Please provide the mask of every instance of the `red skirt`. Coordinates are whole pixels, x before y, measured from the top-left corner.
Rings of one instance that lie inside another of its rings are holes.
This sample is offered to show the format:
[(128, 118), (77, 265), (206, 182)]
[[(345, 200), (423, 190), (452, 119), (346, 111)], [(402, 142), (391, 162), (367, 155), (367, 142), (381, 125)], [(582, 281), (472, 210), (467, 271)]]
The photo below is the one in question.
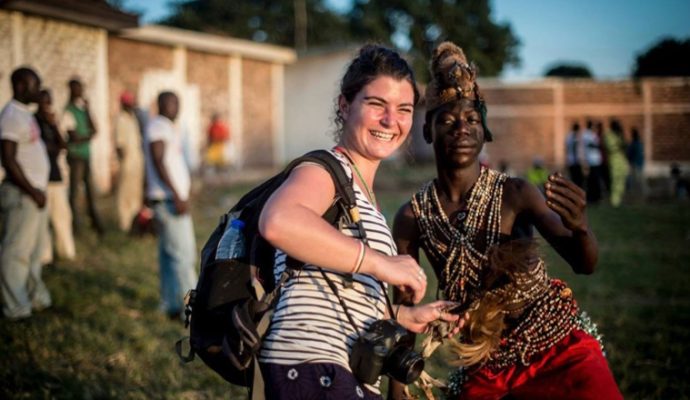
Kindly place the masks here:
[(599, 342), (587, 333), (577, 329), (539, 356), (529, 366), (517, 365), (494, 372), (487, 368), (482, 368), (470, 374), (469, 379), (462, 387), (460, 399), (500, 399), (506, 396), (512, 399), (623, 399), (600, 347)]

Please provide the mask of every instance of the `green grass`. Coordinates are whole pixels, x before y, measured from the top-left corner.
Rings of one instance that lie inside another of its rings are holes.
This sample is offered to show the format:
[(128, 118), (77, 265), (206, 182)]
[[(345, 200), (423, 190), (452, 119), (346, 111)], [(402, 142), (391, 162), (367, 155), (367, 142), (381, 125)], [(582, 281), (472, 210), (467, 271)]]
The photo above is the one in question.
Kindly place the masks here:
[[(154, 238), (133, 238), (112, 230), (101, 242), (93, 234), (78, 238), (78, 260), (60, 263), (44, 270), (45, 280), (53, 295), (54, 308), (39, 313), (27, 321), (15, 323), (0, 319), (0, 398), (33, 398), (88, 399), (115, 398), (147, 399), (152, 398), (181, 399), (242, 398), (245, 390), (226, 384), (199, 361), (181, 366), (173, 350), (175, 341), (185, 334), (184, 328), (158, 313), (157, 246)], [(601, 249), (598, 271), (592, 276), (576, 276), (549, 248), (545, 249), (551, 274), (568, 281), (581, 305), (598, 324), (604, 336), (609, 363), (626, 398), (654, 399), (687, 398), (690, 394), (688, 359), (690, 355), (690, 210), (687, 203), (657, 203), (617, 208), (601, 206), (589, 210), (590, 221), (598, 237)], [(202, 245), (221, 213), (252, 185), (242, 185), (230, 189), (208, 188), (198, 195), (193, 205), (198, 247)], [(389, 222), (399, 206), (433, 170), (415, 170), (401, 177), (391, 167), (384, 169), (377, 185), (377, 193)], [(441, 350), (428, 364), (428, 370), (437, 377), (446, 377)], [(100, 207), (114, 227), (113, 199), (101, 199)], [(432, 299), (435, 291), (431, 283), (427, 298)]]

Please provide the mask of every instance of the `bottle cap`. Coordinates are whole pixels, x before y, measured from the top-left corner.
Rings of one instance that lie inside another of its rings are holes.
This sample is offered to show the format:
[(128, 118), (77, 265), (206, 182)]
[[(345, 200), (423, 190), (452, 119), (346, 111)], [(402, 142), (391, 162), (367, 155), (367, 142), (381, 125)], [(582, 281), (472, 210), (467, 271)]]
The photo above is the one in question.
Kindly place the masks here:
[(239, 230), (243, 229), (245, 226), (245, 222), (239, 219), (235, 219), (231, 221), (231, 227), (236, 228)]

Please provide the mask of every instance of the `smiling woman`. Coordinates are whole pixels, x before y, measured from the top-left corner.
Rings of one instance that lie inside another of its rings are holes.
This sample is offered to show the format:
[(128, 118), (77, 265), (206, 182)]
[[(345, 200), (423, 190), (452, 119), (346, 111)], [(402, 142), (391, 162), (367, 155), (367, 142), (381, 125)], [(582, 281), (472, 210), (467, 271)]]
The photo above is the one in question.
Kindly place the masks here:
[[(447, 300), (458, 302), (469, 314), (468, 323), (452, 347), (456, 357), (450, 364), (462, 366), (458, 399), (540, 398), (617, 399), (622, 398), (598, 343), (588, 331), (571, 291), (563, 281), (549, 278), (546, 266), (537, 252), (532, 233), (534, 226), (577, 273), (593, 273), (598, 257), (597, 243), (587, 221), (584, 192), (558, 174), (550, 175), (545, 199), (534, 185), (479, 165), (479, 154), (485, 142), (492, 139), (486, 125), (486, 106), (476, 83), (476, 70), (467, 60), (462, 50), (451, 42), (444, 42), (436, 49), (431, 64), (432, 81), (426, 91), (427, 113), (423, 136), (434, 148), (438, 177), (426, 183), (397, 214), (393, 230), (398, 250), (417, 259), (422, 248), (427, 256), (439, 281), (438, 292)], [(393, 384), (394, 391), (400, 392), (400, 385)]]
[[(395, 313), (387, 297), (386, 284), (394, 285), (411, 296), (416, 304), (423, 298), (426, 287), (426, 277), (417, 262), (408, 256), (398, 256), (384, 216), (379, 210), (372, 188), (379, 163), (395, 152), (406, 139), (411, 129), (413, 109), (419, 97), (411, 68), (395, 51), (370, 44), (362, 48), (350, 65), (341, 83), (336, 120), (339, 127), (338, 145), (330, 152), (339, 162), (352, 185), (361, 222), (342, 220), (337, 229), (320, 217), (334, 204), (335, 188), (329, 174), (318, 165), (302, 164), (296, 167), (280, 188), (276, 190), (262, 211), (259, 226), (262, 236), (279, 250), (276, 254), (276, 275), (285, 271), (288, 257), (305, 262), (298, 275), (290, 278), (284, 287), (259, 357), (266, 385), (265, 398), (275, 399), (294, 398), (356, 398), (379, 399), (378, 378), (382, 373), (392, 372), (374, 368), (370, 358), (381, 355), (359, 351), (353, 354), (353, 349), (371, 329), (377, 334), (383, 329), (402, 327), (421, 333), (435, 320), (457, 321), (459, 317), (439, 312), (450, 304), (442, 301), (415, 307), (396, 307)], [(410, 352), (412, 363), (403, 367), (420, 364), (421, 360)], [(418, 368), (401, 368), (405, 372), (420, 372)]]

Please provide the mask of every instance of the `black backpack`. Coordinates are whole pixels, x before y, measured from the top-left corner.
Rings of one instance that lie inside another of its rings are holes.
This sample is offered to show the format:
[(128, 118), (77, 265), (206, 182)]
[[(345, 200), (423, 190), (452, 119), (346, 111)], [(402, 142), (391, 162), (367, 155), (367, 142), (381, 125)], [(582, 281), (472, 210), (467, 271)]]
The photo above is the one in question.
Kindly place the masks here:
[[(183, 355), (182, 347), (187, 338), (182, 339), (176, 343), (177, 352), (183, 362), (193, 361), (195, 353), (211, 368), (230, 383), (248, 387), (263, 397), (263, 385), (256, 355), (261, 346), (261, 341), (268, 327), (281, 287), (295, 271), (302, 267), (303, 263), (288, 257), (286, 263), (287, 268), (276, 283), (274, 275), (275, 248), (259, 234), (258, 221), (262, 210), (269, 197), (286, 179), (295, 166), (304, 162), (318, 163), (330, 173), (336, 189), (336, 201), (322, 217), (334, 226), (343, 221), (357, 225), (359, 232), (364, 236), (351, 179), (347, 177), (339, 161), (329, 151), (317, 150), (295, 159), (281, 172), (245, 194), (232, 209), (221, 217), (220, 222), (207, 241), (202, 249), (200, 274), (196, 289), (188, 294), (185, 301), (185, 327), (190, 326), (189, 354)], [(237, 218), (244, 222), (245, 256), (239, 259), (216, 259), (216, 249), (228, 223)]]

